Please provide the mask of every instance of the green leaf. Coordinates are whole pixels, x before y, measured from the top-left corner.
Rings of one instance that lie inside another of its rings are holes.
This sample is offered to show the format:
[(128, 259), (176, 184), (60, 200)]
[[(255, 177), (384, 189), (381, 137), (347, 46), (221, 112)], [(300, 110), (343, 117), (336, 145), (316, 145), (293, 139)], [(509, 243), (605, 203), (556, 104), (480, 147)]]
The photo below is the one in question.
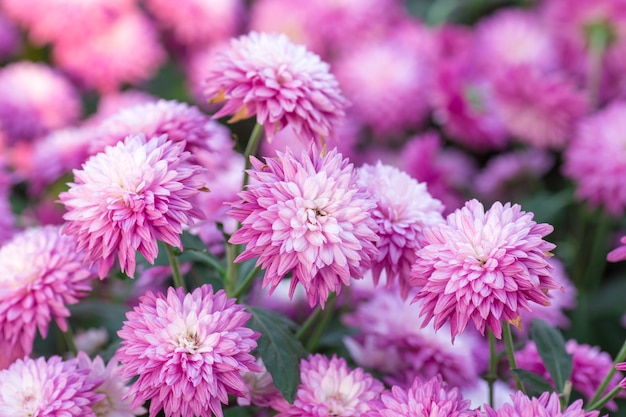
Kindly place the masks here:
[(301, 359), (307, 356), (307, 352), (301, 343), (295, 336), (293, 330), (297, 327), (295, 323), (281, 315), (268, 310), (256, 307), (248, 307), (247, 310), (253, 315), (248, 323), (248, 327), (261, 333), (258, 343), (258, 351), (267, 369), (272, 376), (275, 385), (280, 391), (285, 399), (291, 403), (294, 401), (298, 385), (300, 384), (300, 372), (299, 365)]
[(536, 345), (538, 352), (556, 387), (559, 393), (563, 393), (565, 382), (570, 378), (572, 369), (572, 356), (566, 352), (564, 339), (560, 332), (555, 328), (550, 326), (544, 322), (539, 320), (533, 320), (530, 331), (531, 336)]
[(534, 373), (527, 370), (518, 368), (511, 371), (515, 375), (521, 380), (524, 386), (525, 393), (529, 396), (539, 397), (542, 393), (547, 392), (554, 392), (554, 388), (547, 380), (540, 376)]
[(225, 410), (224, 411), (224, 417), (250, 417), (254, 415), (253, 410), (251, 407), (231, 407)]

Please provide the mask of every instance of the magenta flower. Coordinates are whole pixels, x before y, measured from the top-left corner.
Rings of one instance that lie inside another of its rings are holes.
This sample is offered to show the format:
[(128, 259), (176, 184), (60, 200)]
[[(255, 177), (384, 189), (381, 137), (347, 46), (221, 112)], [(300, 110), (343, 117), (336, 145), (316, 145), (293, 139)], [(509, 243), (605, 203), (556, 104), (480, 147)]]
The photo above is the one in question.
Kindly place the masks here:
[(13, 23), (2, 14), (0, 17), (0, 59), (5, 60), (16, 54), (21, 48), (22, 44), (19, 31)]
[(192, 224), (194, 219), (201, 218), (203, 213), (193, 203), (204, 183), (200, 179), (201, 167), (189, 163), (190, 154), (183, 151), (185, 142), (173, 143), (164, 135), (147, 139), (142, 134), (131, 136), (89, 159), (80, 170), (74, 170), (75, 182), (70, 184), (69, 190), (60, 194), (60, 201), (66, 208), (64, 233), (75, 236), (81, 250), (85, 250), (90, 261), (98, 264), (99, 277), (104, 278), (114, 263), (116, 252), (119, 259), (121, 270), (132, 277), (136, 266), (136, 251), (140, 252), (150, 263), (154, 262), (158, 252), (157, 239), (182, 250), (180, 237), (183, 227)]
[(223, 289), (215, 293), (210, 285), (204, 285), (187, 295), (182, 288), (169, 288), (166, 295), (147, 292), (132, 312), (127, 313), (127, 318), (118, 334), (123, 341), (115, 356), (122, 364), (120, 374), (126, 378), (139, 377), (128, 392), (136, 397), (131, 406), (136, 407), (150, 399), (150, 417), (156, 416), (162, 408), (166, 416), (198, 417), (223, 416), (221, 403), (228, 404), (228, 394), (244, 398), (248, 391), (241, 373), (261, 371), (250, 352), (257, 347), (256, 340), (260, 334), (244, 327), (250, 316), (234, 299), (229, 299)]
[(542, 238), (554, 230), (549, 224), (538, 224), (532, 220), (533, 214), (522, 211), (520, 205), (496, 202), (487, 212), (478, 200), (471, 200), (462, 208), (449, 215), (445, 222), (425, 230), (425, 245), (417, 252), (417, 260), (412, 269), (412, 285), (420, 288), (414, 300), (423, 300), (421, 316), (425, 317), (423, 327), (434, 318), (434, 328), (439, 329), (446, 322), (450, 322), (452, 339), (463, 332), (471, 318), (478, 330), (483, 334), (488, 326), (497, 338), (501, 338), (502, 320), (519, 326), (521, 310), (531, 310), (530, 301), (544, 306), (551, 303), (546, 290), (562, 288), (552, 277), (552, 268), (546, 260), (555, 246)]
[(538, 399), (534, 397), (530, 398), (520, 391), (518, 391), (511, 396), (513, 403), (504, 403), (497, 411), (485, 404), (486, 413), (486, 417), (522, 417), (531, 416), (554, 417), (599, 417), (599, 411), (586, 412), (583, 408), (583, 404), (582, 400), (578, 400), (569, 405), (565, 410), (561, 410), (559, 394), (546, 392), (542, 394)]
[(375, 200), (356, 184), (357, 176), (350, 163), (334, 150), (322, 157), (314, 150), (310, 153), (303, 152), (298, 159), (288, 150), (286, 154), (278, 153), (277, 158), (266, 158), (264, 163), (252, 156), (251, 182), (247, 189), (239, 194), (241, 199), (233, 204), (229, 214), (241, 223), (242, 227), (231, 236), (230, 243), (245, 244), (247, 248), (237, 258), (236, 263), (259, 256), (256, 264), (266, 269), (262, 286), (270, 286), (273, 290), (288, 273), (292, 272), (291, 296), (299, 282), (304, 286), (311, 306), (319, 302), (323, 306), (331, 291), (339, 293), (342, 285), (349, 285), (351, 278), (360, 279), (379, 253), (376, 247), (378, 227), (370, 212), (375, 206)]
[(67, 328), (66, 318), (71, 315), (66, 306), (76, 303), (91, 290), (89, 281), (94, 278), (94, 273), (84, 266), (84, 253), (77, 249), (77, 243), (73, 237), (61, 235), (59, 227), (48, 226), (44, 227), (28, 229), (14, 236), (11, 240), (0, 247), (0, 349), (10, 356), (14, 348), (23, 355), (31, 354), (37, 328), (42, 336), (46, 337), (49, 324), (53, 319), (64, 332)]
[(464, 400), (457, 387), (449, 389), (439, 375), (426, 381), (416, 378), (411, 386), (406, 390), (394, 385), (390, 391), (382, 394), (377, 416), (384, 417), (420, 417), (424, 416), (469, 417), (477, 416), (477, 412), (470, 409), (470, 400)]
[(621, 245), (613, 250), (607, 254), (607, 261), (612, 262), (617, 262), (621, 261), (626, 260), (626, 236), (623, 236), (620, 240)]
[[(618, 371), (626, 371), (626, 362), (622, 362), (615, 365), (615, 369)], [(620, 381), (619, 385), (622, 389), (626, 389), (626, 378), (625, 378)]]
[(378, 282), (381, 272), (385, 271), (387, 279), (387, 285), (392, 286), (397, 280), (403, 298), (407, 297), (410, 287), (409, 283), (411, 266), (416, 261), (416, 250), (421, 247), (420, 243), (423, 238), (423, 229), (443, 221), (442, 212), (444, 208), (441, 202), (430, 195), (425, 184), (415, 180), (405, 173), (394, 167), (378, 162), (375, 166), (365, 165), (358, 169), (358, 184), (368, 190), (376, 201), (377, 206), (372, 212), (372, 216), (378, 225), (378, 233), (379, 239), (377, 243), (379, 254), (374, 261), (372, 266), (375, 282)]
[(294, 403), (290, 404), (284, 399), (271, 405), (279, 412), (275, 417), (287, 417), (291, 416), (304, 417), (333, 416), (368, 416), (375, 408), (378, 399), (384, 388), (382, 384), (360, 368), (351, 371), (344, 359), (334, 356), (330, 359), (320, 354), (315, 354), (303, 359), (300, 364), (301, 380)]
[(305, 142), (322, 139), (333, 135), (336, 127), (344, 116), (344, 109), (348, 104), (341, 94), (336, 80), (329, 70), (329, 66), (303, 46), (291, 43), (286, 35), (251, 32), (250, 34), (232, 40), (230, 49), (217, 52), (213, 66), (207, 75), (205, 95), (214, 102), (226, 101), (225, 105), (214, 117), (233, 115), (232, 121), (243, 119), (256, 115), (258, 123), (264, 125), (267, 138), (271, 141), (275, 132), (291, 124), (297, 135)]
[(22, 416), (71, 417), (97, 417), (92, 407), (97, 402), (103, 399), (104, 395), (96, 393), (94, 389), (103, 381), (88, 377), (89, 371), (78, 367), (75, 358), (64, 362), (59, 356), (54, 356), (47, 360), (42, 357), (35, 359), (26, 358), (17, 360), (7, 369), (0, 371), (0, 415), (13, 417)]

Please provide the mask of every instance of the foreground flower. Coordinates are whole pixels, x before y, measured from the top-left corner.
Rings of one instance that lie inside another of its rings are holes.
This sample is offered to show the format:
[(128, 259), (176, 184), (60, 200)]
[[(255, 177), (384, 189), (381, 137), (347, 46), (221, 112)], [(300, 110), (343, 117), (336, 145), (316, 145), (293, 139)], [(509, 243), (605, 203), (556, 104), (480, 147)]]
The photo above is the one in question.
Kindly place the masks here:
[(167, 416), (200, 417), (223, 416), (221, 403), (228, 404), (228, 394), (244, 398), (248, 391), (241, 373), (261, 371), (250, 352), (257, 347), (256, 340), (260, 335), (244, 326), (250, 317), (234, 299), (229, 299), (223, 290), (213, 293), (212, 286), (204, 285), (187, 295), (182, 288), (169, 288), (166, 295), (147, 292), (132, 312), (127, 313), (127, 320), (118, 334), (123, 341), (115, 356), (123, 365), (120, 372), (126, 378), (139, 377), (128, 392), (135, 397), (132, 404), (133, 409), (150, 398), (150, 417), (156, 416), (162, 408)]
[(555, 246), (542, 238), (554, 230), (549, 224), (538, 224), (532, 220), (533, 214), (522, 211), (520, 206), (496, 202), (487, 212), (478, 200), (471, 200), (462, 208), (449, 215), (446, 222), (425, 230), (425, 245), (418, 251), (417, 260), (412, 269), (412, 285), (421, 287), (414, 300), (423, 300), (421, 315), (425, 317), (424, 326), (434, 318), (434, 326), (437, 330), (449, 320), (452, 338), (463, 332), (470, 320), (483, 335), (487, 325), (497, 338), (501, 338), (502, 320), (519, 326), (521, 310), (531, 310), (530, 301), (544, 306), (551, 303), (546, 290), (561, 288), (551, 275), (552, 268), (546, 260)]
[(62, 331), (67, 331), (66, 318), (71, 315), (66, 306), (77, 303), (80, 298), (86, 296), (91, 287), (89, 281), (94, 277), (94, 273), (84, 266), (84, 254), (77, 249), (77, 243), (73, 237), (61, 235), (58, 227), (46, 226), (47, 227), (29, 229), (18, 234), (0, 248), (0, 350), (9, 357), (14, 348), (21, 356), (31, 354), (37, 328), (42, 337), (46, 337), (50, 322), (54, 320)]
[(522, 417), (531, 416), (554, 417), (598, 417), (599, 411), (586, 412), (583, 408), (583, 404), (582, 400), (575, 401), (562, 411), (559, 396), (559, 394), (546, 392), (542, 394), (538, 399), (534, 397), (530, 398), (520, 391), (518, 391), (511, 396), (513, 403), (506, 403), (496, 411), (487, 405), (485, 405), (486, 413), (486, 417)]
[(311, 307), (318, 302), (323, 306), (331, 291), (339, 293), (343, 284), (349, 285), (351, 278), (361, 279), (378, 252), (375, 246), (377, 226), (370, 213), (376, 204), (370, 195), (360, 189), (356, 183), (356, 175), (351, 164), (334, 150), (321, 157), (315, 150), (310, 153), (303, 152), (297, 159), (288, 148), (287, 153), (278, 153), (277, 158), (267, 158), (264, 163), (255, 158), (251, 158), (253, 168), (250, 172), (251, 184), (240, 195), (241, 200), (233, 204), (229, 214), (241, 223), (242, 227), (232, 235), (230, 242), (234, 244), (246, 244), (246, 249), (235, 261), (239, 262), (258, 257), (257, 265), (266, 269), (262, 286), (270, 286), (273, 290), (290, 271), (293, 277), (290, 290), (292, 296), (298, 282), (304, 286)]
[(0, 415), (15, 417), (27, 416), (74, 417), (98, 417), (92, 409), (93, 404), (104, 398), (103, 394), (98, 394), (93, 391), (103, 381), (88, 377), (89, 369), (78, 369), (75, 360), (64, 361), (58, 356), (54, 356), (47, 360), (42, 357), (35, 359), (26, 358), (17, 360), (7, 369), (0, 372)]
[(89, 261), (98, 264), (99, 277), (104, 278), (112, 266), (117, 252), (122, 271), (133, 278), (136, 265), (136, 251), (140, 252), (149, 262), (153, 264), (158, 252), (157, 239), (182, 250), (180, 235), (184, 226), (192, 224), (194, 218), (202, 218), (202, 213), (194, 204), (194, 199), (204, 185), (198, 178), (201, 171), (200, 167), (189, 163), (190, 154), (183, 151), (185, 142), (173, 143), (164, 135), (147, 139), (142, 135), (134, 135), (92, 157), (84, 164), (82, 170), (74, 170), (75, 183), (71, 183), (68, 191), (60, 194), (60, 202), (65, 205), (67, 212), (63, 217), (68, 221), (63, 232), (75, 236), (79, 243), (79, 250), (87, 250)]
[(376, 283), (382, 271), (386, 272), (388, 287), (398, 280), (403, 298), (407, 297), (410, 287), (409, 282), (411, 266), (416, 259), (416, 250), (420, 248), (420, 243), (423, 229), (443, 221), (442, 212), (444, 208), (441, 202), (430, 195), (425, 184), (412, 179), (409, 175), (393, 167), (378, 162), (375, 166), (365, 165), (358, 169), (358, 183), (369, 191), (376, 201), (377, 205), (373, 211), (372, 216), (378, 224), (378, 234), (380, 238), (376, 244), (380, 252), (372, 267)]
[[(626, 362), (622, 362), (615, 365), (615, 369), (618, 371), (626, 371)], [(619, 385), (622, 389), (626, 389), (626, 378), (625, 378), (620, 381)]]
[(310, 356), (300, 364), (301, 380), (294, 403), (290, 405), (285, 399), (272, 405), (279, 412), (276, 417), (287, 417), (291, 416), (304, 417), (333, 416), (366, 416), (373, 412), (376, 402), (383, 390), (382, 384), (360, 368), (351, 371), (344, 359), (334, 356), (330, 359), (320, 354)]
[(476, 412), (470, 409), (470, 400), (464, 400), (457, 388), (449, 389), (439, 375), (427, 381), (416, 378), (409, 389), (405, 390), (397, 386), (393, 386), (390, 393), (384, 393), (381, 397), (381, 403), (377, 406), (378, 412), (373, 416), (388, 417), (416, 417), (429, 416), (462, 417), (476, 416)]
[(225, 105), (214, 117), (233, 115), (232, 121), (248, 118), (256, 115), (258, 123), (264, 125), (267, 138), (271, 141), (275, 132), (291, 124), (297, 135), (305, 142), (324, 138), (332, 135), (336, 126), (344, 116), (344, 109), (348, 104), (341, 94), (336, 79), (329, 71), (329, 66), (303, 46), (291, 43), (285, 34), (251, 33), (232, 41), (230, 49), (216, 54), (213, 66), (207, 76), (205, 96), (215, 102), (227, 101)]

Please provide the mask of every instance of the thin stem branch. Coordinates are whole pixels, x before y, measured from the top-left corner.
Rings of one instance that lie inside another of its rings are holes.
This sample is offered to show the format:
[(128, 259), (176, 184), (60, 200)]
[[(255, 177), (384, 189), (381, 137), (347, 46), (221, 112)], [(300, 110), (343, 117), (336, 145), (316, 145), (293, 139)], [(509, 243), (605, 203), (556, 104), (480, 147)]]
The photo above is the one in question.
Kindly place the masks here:
[(298, 340), (303, 341), (305, 337), (309, 332), (312, 328), (314, 324), (318, 319), (322, 312), (321, 306), (318, 306), (309, 316), (301, 326), (295, 335)]
[(263, 130), (263, 125), (256, 123), (251, 134), (249, 138), (244, 152), (245, 167), (242, 190), (247, 184), (249, 179), (249, 175), (247, 170), (251, 168), (250, 156), (254, 155), (258, 148), (262, 134)]
[(489, 361), (489, 369), (487, 374), (484, 378), (488, 384), (489, 395), (488, 399), (490, 407), (494, 408), (494, 384), (497, 378), (497, 367), (498, 357), (496, 351), (496, 340), (495, 336), (490, 328), (488, 331), (489, 345), (490, 360)]
[(242, 285), (238, 288), (236, 290), (233, 294), (232, 297), (238, 299), (250, 286), (254, 280), (261, 269), (260, 267), (255, 267), (244, 279)]
[[(503, 336), (510, 368), (512, 370), (517, 368), (516, 361), (514, 353), (514, 349), (512, 335), (509, 322), (503, 322)], [(524, 392), (523, 386), (520, 379), (517, 375), (513, 374), (514, 379), (516, 387), (520, 391)]]
[(59, 330), (63, 336), (68, 351), (72, 353), (74, 357), (77, 356), (78, 352), (74, 341), (74, 337), (72, 329), (69, 323), (67, 323), (67, 331), (63, 331), (59, 326)]
[(172, 246), (165, 244), (168, 260), (170, 264), (172, 271), (172, 275), (175, 287), (178, 288), (182, 288), (186, 291), (185, 283), (180, 270), (180, 266), (177, 258), (175, 254)]
[(606, 389), (616, 371), (615, 365), (622, 362), (626, 359), (626, 339), (614, 360), (613, 365), (611, 369), (597, 389), (594, 395), (589, 402), (592, 404), (596, 403), (600, 398)]
[(586, 409), (586, 411), (589, 411), (598, 410), (601, 408), (615, 397), (623, 388), (622, 388), (618, 385), (603, 397), (599, 400), (591, 403)]
[(312, 352), (316, 349), (322, 334), (327, 326), (335, 311), (336, 299), (336, 293), (331, 293), (328, 298), (325, 308), (323, 310), (322, 316), (319, 322), (315, 328), (310, 338), (307, 340), (306, 347), (309, 352)]
[(226, 278), (224, 284), (225, 290), (228, 296), (232, 297), (235, 291), (236, 282), (238, 270), (238, 265), (234, 262), (236, 258), (237, 254), (237, 249), (236, 245), (227, 242), (225, 247), (227, 262)]
[(598, 104), (602, 79), (603, 61), (605, 53), (610, 41), (610, 36), (609, 29), (602, 25), (593, 25), (588, 32), (589, 36), (588, 57), (588, 86), (589, 105), (591, 110), (597, 109)]

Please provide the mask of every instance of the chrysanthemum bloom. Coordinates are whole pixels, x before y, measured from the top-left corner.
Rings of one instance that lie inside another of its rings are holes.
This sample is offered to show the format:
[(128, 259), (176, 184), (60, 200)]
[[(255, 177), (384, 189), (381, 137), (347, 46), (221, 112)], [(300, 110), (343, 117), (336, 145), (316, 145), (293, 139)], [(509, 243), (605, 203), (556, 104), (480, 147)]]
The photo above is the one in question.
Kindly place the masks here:
[(360, 368), (351, 371), (344, 359), (334, 356), (330, 358), (316, 353), (301, 361), (300, 366), (301, 381), (293, 405), (284, 400), (271, 405), (279, 412), (276, 417), (283, 417), (296, 416), (300, 417), (335, 416), (367, 416), (373, 411), (377, 401), (384, 388), (382, 384)]
[(384, 269), (387, 279), (387, 285), (392, 286), (397, 280), (403, 298), (407, 297), (410, 287), (409, 283), (411, 266), (416, 260), (416, 250), (421, 247), (420, 243), (423, 238), (423, 229), (443, 221), (442, 213), (444, 208), (440, 201), (432, 197), (428, 191), (425, 183), (421, 183), (394, 167), (378, 162), (375, 166), (365, 165), (358, 169), (358, 184), (368, 190), (376, 201), (376, 207), (372, 212), (372, 216), (378, 225), (378, 243), (379, 255), (375, 258), (372, 266), (375, 283), (379, 280), (380, 274)]
[(80, 351), (75, 359), (77, 370), (88, 370), (87, 380), (98, 383), (95, 393), (102, 394), (103, 398), (92, 405), (92, 409), (96, 417), (133, 417), (137, 415), (143, 415), (146, 411), (143, 407), (139, 406), (135, 407), (131, 406), (133, 399), (132, 395), (127, 395), (129, 388), (126, 384), (126, 381), (119, 375), (121, 367), (115, 359), (111, 359), (106, 367), (100, 356), (96, 356), (92, 361), (86, 353)]
[(74, 122), (79, 118), (82, 108), (79, 95), (76, 90), (66, 78), (45, 64), (22, 61), (8, 65), (0, 70), (0, 89), (3, 93), (0, 97), (0, 140), (10, 144), (20, 141), (28, 141), (45, 134), (52, 130), (66, 126)]
[(78, 369), (75, 358), (64, 362), (59, 356), (54, 356), (47, 360), (42, 357), (35, 359), (26, 358), (17, 360), (8, 369), (0, 371), (0, 415), (10, 417), (32, 416), (69, 417), (99, 417), (92, 411), (92, 406), (103, 398), (103, 394), (98, 394), (93, 390), (103, 381), (89, 378), (87, 369)]
[(231, 47), (227, 50), (216, 54), (214, 64), (207, 74), (205, 96), (215, 102), (226, 101), (225, 105), (213, 117), (233, 116), (232, 121), (243, 119), (256, 115), (257, 123), (264, 125), (266, 135), (269, 141), (273, 138), (274, 133), (288, 125), (292, 125), (296, 133), (303, 141), (308, 142), (332, 136), (334, 130), (343, 117), (347, 101), (342, 97), (335, 77), (330, 73), (328, 64), (322, 62), (318, 56), (306, 50), (304, 46), (291, 43), (285, 34), (250, 33), (231, 41)]
[(54, 320), (62, 331), (67, 331), (66, 318), (71, 315), (66, 306), (77, 303), (79, 299), (85, 296), (91, 288), (89, 282), (95, 275), (92, 271), (84, 266), (84, 254), (77, 247), (77, 243), (73, 237), (61, 235), (59, 227), (48, 226), (26, 230), (14, 236), (12, 240), (0, 247), (0, 349), (9, 353), (19, 344), (20, 351), (27, 355), (31, 353), (37, 328), (42, 336), (46, 337), (49, 323)]
[[(626, 371), (626, 362), (622, 362), (615, 365), (615, 369), (618, 371)], [(626, 389), (626, 378), (625, 378), (620, 381), (619, 386), (624, 389)]]
[(244, 12), (243, 1), (239, 0), (188, 0), (173, 2), (166, 0), (146, 0), (146, 6), (162, 27), (171, 32), (176, 40), (185, 46), (197, 47), (228, 39), (237, 34), (242, 23), (242, 16)]
[(473, 417), (477, 415), (476, 411), (470, 409), (470, 401), (464, 399), (457, 388), (449, 388), (439, 375), (426, 381), (416, 378), (411, 386), (406, 390), (394, 385), (390, 392), (383, 393), (379, 404), (377, 417), (411, 417), (434, 416), (459, 417)]
[(154, 262), (158, 252), (157, 239), (182, 250), (180, 235), (184, 226), (192, 224), (194, 220), (203, 217), (201, 210), (195, 206), (195, 198), (204, 184), (199, 177), (203, 169), (189, 162), (190, 154), (184, 151), (185, 142), (170, 142), (165, 135), (147, 139), (143, 134), (128, 137), (123, 141), (88, 159), (81, 170), (74, 170), (75, 182), (69, 184), (69, 190), (59, 195), (60, 201), (66, 208), (64, 233), (75, 236), (79, 244), (79, 249), (87, 252), (88, 259), (93, 263), (98, 263), (99, 277), (104, 278), (113, 264), (117, 253), (122, 271), (132, 278), (136, 265), (136, 251), (140, 252), (150, 263)]
[(105, 27), (93, 34), (55, 44), (52, 53), (54, 63), (69, 73), (85, 87), (94, 89), (101, 93), (109, 93), (117, 91), (126, 83), (134, 84), (147, 80), (153, 76), (166, 57), (165, 51), (159, 43), (157, 32), (152, 22), (140, 12), (130, 12), (123, 15), (112, 24)]
[(231, 236), (230, 243), (245, 244), (247, 248), (237, 257), (236, 263), (259, 256), (256, 264), (266, 269), (263, 284), (274, 289), (288, 273), (292, 272), (291, 295), (299, 282), (304, 286), (311, 307), (319, 302), (323, 306), (331, 291), (339, 293), (343, 284), (348, 286), (351, 278), (360, 279), (379, 253), (376, 247), (378, 227), (370, 212), (375, 206), (375, 200), (356, 184), (357, 177), (352, 164), (334, 149), (323, 157), (314, 149), (309, 153), (303, 152), (298, 159), (288, 150), (285, 154), (279, 153), (276, 158), (266, 158), (265, 163), (252, 156), (251, 184), (240, 195), (241, 200), (234, 203), (229, 214), (241, 223), (242, 227)]
[(538, 148), (544, 148), (563, 149), (573, 134), (575, 125), (587, 112), (587, 100), (583, 92), (576, 87), (573, 81), (558, 73), (543, 74), (524, 66), (520, 66), (501, 73), (496, 79), (494, 86), (495, 99), (504, 124), (514, 138)]
[(250, 316), (234, 299), (229, 299), (223, 289), (215, 293), (210, 285), (204, 285), (187, 295), (182, 288), (169, 288), (166, 295), (147, 292), (137, 307), (127, 314), (127, 320), (118, 334), (123, 341), (115, 356), (122, 364), (121, 373), (125, 378), (139, 377), (128, 392), (135, 397), (131, 407), (136, 407), (150, 399), (150, 416), (155, 417), (162, 408), (166, 416), (198, 417), (223, 416), (221, 403), (228, 404), (228, 394), (244, 398), (248, 390), (241, 373), (261, 371), (250, 352), (257, 347), (256, 339), (261, 335), (244, 327)]
[[(586, 200), (593, 207), (603, 206), (609, 213), (617, 216), (622, 214), (626, 208), (626, 183), (621, 180), (626, 173), (626, 137), (620, 133), (626, 129), (626, 102), (613, 102), (615, 103), (583, 119), (579, 125), (573, 141), (565, 152), (563, 170), (564, 174), (573, 179), (577, 185), (576, 196), (580, 199)], [(593, 158), (588, 157), (593, 154)]]
[(545, 236), (552, 232), (553, 227), (547, 224), (538, 224), (532, 220), (533, 214), (522, 211), (520, 205), (496, 202), (487, 212), (478, 200), (471, 200), (462, 208), (449, 215), (445, 222), (426, 229), (424, 246), (417, 252), (417, 259), (412, 269), (412, 285), (420, 288), (414, 300), (423, 300), (421, 316), (425, 317), (423, 327), (434, 318), (434, 328), (439, 329), (446, 322), (450, 322), (452, 339), (463, 332), (471, 318), (478, 330), (483, 334), (488, 326), (497, 338), (501, 338), (502, 320), (519, 326), (521, 310), (531, 310), (530, 301), (544, 306), (551, 303), (546, 291), (562, 287), (552, 276), (552, 268), (547, 260), (555, 245), (544, 240)]
[(518, 391), (511, 396), (513, 403), (507, 403), (501, 406), (497, 411), (485, 404), (486, 413), (486, 417), (522, 417), (531, 416), (554, 417), (599, 417), (599, 411), (594, 411), (588, 412), (584, 410), (582, 400), (577, 400), (572, 403), (564, 410), (561, 409), (559, 394), (554, 392), (544, 392), (539, 398), (526, 396), (523, 392)]
[(383, 289), (377, 288), (369, 300), (359, 303), (354, 312), (342, 315), (342, 322), (357, 331), (353, 336), (346, 338), (344, 342), (356, 364), (364, 368), (378, 371), (386, 383), (407, 387), (411, 385), (416, 377), (428, 379), (440, 374), (449, 385), (462, 388), (474, 386), (486, 368), (485, 343), (477, 332), (466, 332), (460, 335), (453, 345), (447, 336), (441, 332), (435, 332), (432, 327), (420, 328), (419, 317), (420, 306), (409, 302), (401, 297), (398, 289)]
[(91, 328), (84, 330), (77, 330), (74, 335), (74, 343), (77, 350), (87, 353), (88, 355), (92, 355), (98, 352), (108, 344), (109, 340), (109, 335), (107, 329), (103, 327)]
[[(572, 339), (566, 342), (566, 350), (572, 357), (572, 372), (570, 378), (573, 389), (581, 394), (588, 400), (592, 398), (600, 384), (611, 370), (613, 366), (613, 360), (609, 354), (600, 350), (597, 346), (592, 346), (585, 344), (579, 344), (576, 340)], [(516, 361), (519, 368), (527, 370), (537, 374), (551, 382), (553, 382), (537, 350), (535, 343), (530, 341), (520, 350), (515, 352)], [(610, 381), (603, 395), (607, 393), (618, 385), (622, 377), (616, 373)], [(616, 403), (612, 401), (607, 404), (607, 408), (614, 411), (617, 409)]]
[(621, 245), (613, 250), (607, 254), (607, 261), (612, 262), (617, 262), (621, 261), (626, 260), (626, 236), (623, 236), (620, 240)]
[(273, 383), (273, 379), (271, 375), (267, 370), (261, 358), (259, 358), (256, 362), (262, 370), (261, 372), (247, 372), (242, 375), (248, 388), (248, 396), (245, 398), (238, 398), (237, 400), (238, 404), (243, 406), (252, 404), (259, 407), (270, 407), (278, 401), (284, 400), (280, 392)]

